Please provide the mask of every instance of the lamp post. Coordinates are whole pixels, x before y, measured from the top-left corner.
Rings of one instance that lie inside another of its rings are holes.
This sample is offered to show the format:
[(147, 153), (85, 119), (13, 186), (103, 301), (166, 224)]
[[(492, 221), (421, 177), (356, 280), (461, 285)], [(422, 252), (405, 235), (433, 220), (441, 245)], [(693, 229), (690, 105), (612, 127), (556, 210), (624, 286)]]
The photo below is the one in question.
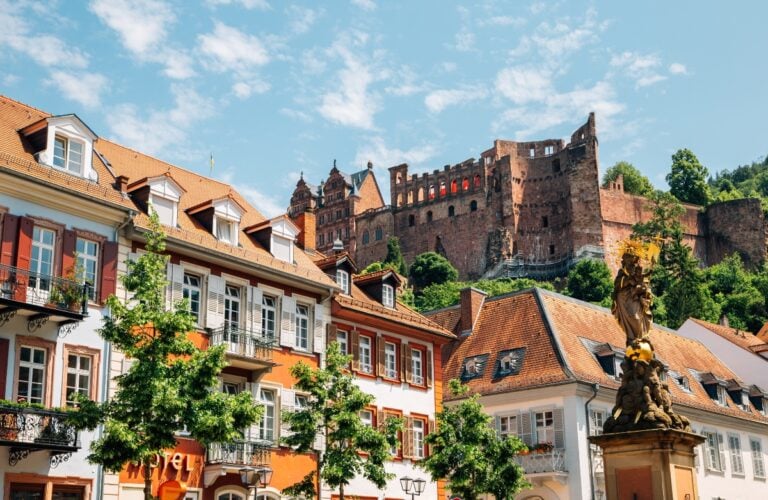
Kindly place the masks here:
[(414, 479), (407, 476), (400, 478), (401, 487), (405, 493), (411, 495), (411, 500), (415, 500), (415, 496), (420, 495), (424, 490), (426, 482), (424, 479), (419, 478), (415, 479)]
[(273, 471), (268, 465), (261, 465), (254, 467), (247, 467), (239, 470), (242, 484), (254, 492), (253, 498), (256, 500), (259, 487), (264, 488), (270, 483)]

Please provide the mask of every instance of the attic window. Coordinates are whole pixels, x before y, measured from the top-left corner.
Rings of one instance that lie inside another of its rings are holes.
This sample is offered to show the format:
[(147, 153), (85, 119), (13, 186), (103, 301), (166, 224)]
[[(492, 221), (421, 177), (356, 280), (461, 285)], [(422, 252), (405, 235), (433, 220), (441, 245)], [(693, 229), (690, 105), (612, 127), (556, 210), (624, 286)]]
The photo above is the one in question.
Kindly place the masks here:
[(350, 292), (349, 275), (347, 271), (341, 269), (337, 269), (336, 274), (336, 280), (337, 284), (341, 287), (343, 293), (348, 295)]
[(234, 245), (237, 245), (238, 241), (237, 234), (237, 228), (238, 224), (234, 221), (221, 217), (215, 217), (215, 230), (216, 238), (220, 241)]
[(177, 202), (170, 199), (161, 197), (153, 193), (150, 198), (149, 202), (153, 210), (157, 213), (160, 223), (168, 226), (175, 227), (177, 219)]
[(467, 381), (476, 378), (482, 377), (488, 360), (489, 355), (486, 354), (465, 358), (460, 377), (462, 381)]
[(382, 304), (387, 307), (394, 308), (394, 289), (392, 285), (386, 284), (382, 284)]
[(752, 404), (761, 414), (766, 415), (768, 412), (768, 400), (761, 395), (749, 396), (749, 400)]
[(672, 379), (678, 387), (680, 387), (684, 392), (691, 393), (690, 383), (688, 377), (680, 374), (675, 371), (671, 370), (667, 370), (668, 377)]
[(54, 140), (53, 166), (57, 167), (82, 176), (83, 150), (83, 145), (80, 141), (73, 140), (57, 135)]
[(701, 381), (703, 387), (711, 399), (721, 406), (727, 406), (726, 392), (726, 388), (720, 384), (717, 380), (710, 382)]
[(582, 342), (587, 349), (592, 352), (598, 362), (605, 373), (619, 380), (622, 374), (621, 364), (624, 358), (623, 352), (607, 343), (601, 343), (585, 338), (580, 338)]
[(727, 391), (731, 398), (737, 406), (743, 410), (748, 412), (750, 411), (749, 398), (748, 393), (740, 387), (737, 387), (732, 390)]
[(519, 374), (524, 360), (525, 348), (518, 348), (500, 352), (497, 359), (494, 377), (498, 378), (510, 375), (515, 375)]

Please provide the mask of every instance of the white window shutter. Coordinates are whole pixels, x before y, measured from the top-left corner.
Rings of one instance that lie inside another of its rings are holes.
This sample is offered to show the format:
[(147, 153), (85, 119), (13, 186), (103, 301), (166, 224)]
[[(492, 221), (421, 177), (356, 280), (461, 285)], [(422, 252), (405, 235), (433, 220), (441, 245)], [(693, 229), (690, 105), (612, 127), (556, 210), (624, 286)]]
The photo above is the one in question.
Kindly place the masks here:
[(718, 447), (719, 455), (719, 465), (718, 470), (725, 471), (726, 467), (725, 450), (723, 435), (717, 432)]
[(565, 448), (564, 435), (564, 415), (563, 408), (555, 408), (553, 411), (553, 420), (554, 428), (555, 442), (553, 443), (555, 448), (561, 449)]
[(530, 412), (525, 411), (521, 413), (518, 420), (519, 424), (518, 434), (527, 446), (531, 447), (533, 444), (533, 432)]
[(501, 436), (501, 417), (497, 415), (497, 416), (494, 417), (495, 423), (495, 429), (498, 436)]
[(324, 352), (325, 348), (325, 317), (323, 308), (321, 304), (317, 304), (314, 308), (314, 323), (313, 346), (313, 352), (318, 353)]
[(166, 297), (166, 305), (169, 310), (173, 310), (178, 302), (182, 300), (183, 296), (183, 288), (184, 270), (182, 266), (168, 262), (167, 267), (167, 277), (168, 285)]
[(296, 302), (294, 298), (292, 297), (283, 296), (281, 300), (280, 345), (287, 347), (295, 347), (295, 320)]
[(208, 291), (207, 298), (207, 304), (206, 327), (213, 329), (224, 327), (224, 307), (226, 281), (220, 276), (208, 275), (207, 284)]
[(262, 290), (257, 287), (252, 286), (248, 286), (247, 290), (248, 310), (248, 328), (253, 334), (260, 335), (262, 334), (262, 308), (263, 294)]
[(287, 389), (282, 389), (280, 397), (280, 433), (281, 437), (286, 437), (292, 434), (288, 423), (282, 419), (285, 412), (291, 412), (295, 411), (295, 391)]

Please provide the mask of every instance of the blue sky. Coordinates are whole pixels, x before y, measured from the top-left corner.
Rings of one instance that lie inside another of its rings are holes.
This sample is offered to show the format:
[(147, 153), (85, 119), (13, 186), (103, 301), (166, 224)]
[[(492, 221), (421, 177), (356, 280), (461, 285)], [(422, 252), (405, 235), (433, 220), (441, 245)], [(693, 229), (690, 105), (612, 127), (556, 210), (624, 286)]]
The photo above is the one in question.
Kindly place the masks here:
[(388, 167), (407, 161), (411, 172), (423, 172), (478, 156), (497, 138), (516, 140), (565, 138), (596, 111), (602, 171), (620, 159), (632, 162), (661, 188), (674, 151), (687, 146), (713, 172), (762, 159), (768, 152), (768, 66), (766, 62), (768, 2), (664, 1), (479, 1), (475, 2), (362, 0), (315, 2), (264, 0), (156, 0), (24, 1), (0, 0), (0, 93), (55, 114), (76, 113), (99, 135), (206, 175), (211, 152), (215, 159), (214, 176), (232, 183), (266, 215), (284, 212), (300, 172), (313, 184), (326, 177), (335, 158), (343, 171), (358, 171), (371, 159), (382, 188), (388, 198)]

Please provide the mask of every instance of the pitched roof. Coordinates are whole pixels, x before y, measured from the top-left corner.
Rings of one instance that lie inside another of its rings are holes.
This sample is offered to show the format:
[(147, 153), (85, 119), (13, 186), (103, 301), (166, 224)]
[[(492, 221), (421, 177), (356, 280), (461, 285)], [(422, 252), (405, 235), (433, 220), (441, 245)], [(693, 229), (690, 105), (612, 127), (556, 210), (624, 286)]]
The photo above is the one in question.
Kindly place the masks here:
[(690, 319), (697, 324), (736, 345), (746, 350), (754, 352), (765, 350), (766, 344), (762, 339), (752, 333), (722, 325), (711, 323), (695, 318)]
[[(295, 264), (287, 263), (273, 257), (267, 250), (244, 234), (238, 247), (218, 241), (195, 217), (187, 213), (188, 209), (227, 197), (245, 210), (239, 226), (245, 228), (268, 220), (230, 185), (195, 173), (102, 138), (97, 138), (94, 142), (93, 167), (99, 175), (98, 182), (84, 179), (36, 162), (31, 149), (16, 131), (51, 115), (0, 95), (0, 168), (6, 168), (35, 177), (58, 186), (90, 195), (98, 200), (121, 204), (140, 212), (139, 208), (130, 198), (123, 195), (113, 186), (116, 176), (126, 176), (130, 184), (139, 184), (143, 181), (163, 175), (169, 175), (185, 191), (179, 203), (178, 228), (163, 226), (168, 237), (180, 240), (188, 244), (205, 247), (221, 254), (238, 258), (288, 274), (314, 281), (321, 286), (336, 288), (335, 282), (318, 269), (307, 255), (297, 247), (294, 253)], [(149, 228), (149, 219), (143, 212), (134, 217), (134, 226), (141, 229)]]
[[(493, 365), (487, 366), (483, 376), (466, 382), (472, 391), (487, 394), (527, 389), (564, 381), (599, 382), (601, 386), (618, 389), (621, 382), (604, 371), (593, 351), (596, 346), (607, 346), (622, 353), (627, 339), (609, 310), (552, 292), (536, 288), (484, 300), (479, 320), (471, 334), (454, 342), (445, 361), (443, 373), (444, 381), (460, 376), (463, 360), (473, 356), (489, 353), (489, 363), (495, 362), (500, 351), (519, 347), (527, 349), (520, 374), (494, 379)], [(746, 386), (733, 372), (700, 342), (685, 338), (666, 328), (653, 325), (650, 335), (657, 357), (667, 365), (669, 369), (689, 379), (690, 393), (671, 380), (668, 385), (675, 404), (768, 424), (768, 419), (752, 407), (749, 412), (742, 410), (728, 396), (726, 408), (711, 399), (699, 381), (700, 375), (709, 374), (719, 381)], [(457, 321), (456, 314), (441, 310), (426, 315), (444, 326)]]

